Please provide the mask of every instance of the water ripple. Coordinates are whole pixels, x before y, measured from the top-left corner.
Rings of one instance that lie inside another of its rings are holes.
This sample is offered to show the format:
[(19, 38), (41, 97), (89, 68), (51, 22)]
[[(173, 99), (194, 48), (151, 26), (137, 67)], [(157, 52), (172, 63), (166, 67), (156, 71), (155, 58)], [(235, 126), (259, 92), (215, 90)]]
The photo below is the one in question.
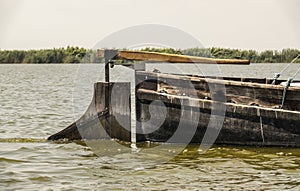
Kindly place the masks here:
[[(74, 78), (78, 65), (0, 65), (0, 180), (0, 190), (140, 190), (277, 190), (300, 190), (300, 150), (293, 148), (267, 148), (228, 146), (217, 146), (202, 155), (198, 151), (199, 145), (191, 145), (183, 152), (168, 162), (154, 166), (151, 159), (164, 158), (163, 154), (158, 152), (143, 156), (132, 153), (116, 152), (110, 155), (96, 156), (93, 151), (82, 142), (74, 142), (64, 141), (50, 142), (46, 140), (48, 136), (59, 131), (73, 122), (72, 92), (74, 87)], [(257, 72), (271, 73), (269, 77), (273, 77), (273, 71), (281, 68), (279, 64), (269, 65), (253, 65)], [(236, 72), (231, 67), (226, 69), (222, 65), (221, 70), (235, 76), (248, 75), (249, 68), (245, 71), (239, 66)], [(99, 75), (97, 68), (92, 65), (86, 65), (86, 73), (81, 76)], [(85, 94), (81, 99), (88, 103), (92, 94)], [(93, 88), (93, 81), (83, 85), (87, 88)], [(106, 151), (117, 149), (107, 144)], [(175, 144), (169, 151), (177, 149)]]

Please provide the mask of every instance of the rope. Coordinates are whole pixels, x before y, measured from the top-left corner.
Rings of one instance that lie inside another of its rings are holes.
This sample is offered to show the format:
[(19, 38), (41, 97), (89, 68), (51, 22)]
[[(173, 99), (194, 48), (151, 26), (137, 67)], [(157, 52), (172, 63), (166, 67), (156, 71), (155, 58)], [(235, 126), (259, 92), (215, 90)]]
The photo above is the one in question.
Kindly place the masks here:
[[(300, 54), (298, 54), (297, 57), (294, 58), (283, 70), (279, 73), (275, 73), (274, 78), (273, 76), (273, 80), (271, 84), (274, 85), (275, 85), (276, 81), (281, 75), (281, 74), (287, 70), (291, 64), (293, 64), (300, 56)], [(298, 73), (300, 70), (300, 69), (297, 71)], [(295, 75), (296, 77), (297, 72)]]
[(289, 87), (293, 80), (293, 78), (289, 78), (287, 82), (286, 83), (283, 94), (282, 98), (282, 102), (280, 108), (283, 108), (286, 98), (286, 94)]

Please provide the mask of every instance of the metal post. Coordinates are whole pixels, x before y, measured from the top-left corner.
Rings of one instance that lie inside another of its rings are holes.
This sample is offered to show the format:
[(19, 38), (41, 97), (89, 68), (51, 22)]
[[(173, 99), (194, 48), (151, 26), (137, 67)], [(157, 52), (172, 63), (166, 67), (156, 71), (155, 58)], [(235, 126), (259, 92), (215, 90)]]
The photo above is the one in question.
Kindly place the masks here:
[[(106, 118), (105, 127), (106, 130), (110, 129), (109, 124), (109, 117), (111, 113), (110, 108), (110, 83), (109, 85), (110, 79), (110, 70), (109, 72), (110, 65), (112, 62), (111, 60), (117, 56), (117, 50), (106, 50), (104, 51), (105, 65), (105, 80), (106, 84), (105, 89), (105, 109), (107, 110), (108, 114)], [(111, 135), (111, 131), (109, 131), (110, 133), (110, 137)]]
[(110, 60), (105, 57), (105, 82), (109, 82), (110, 74), (109, 70)]
[(283, 92), (282, 101), (280, 108), (282, 109), (284, 105), (286, 100), (286, 96), (288, 89), (290, 86), (293, 80), (293, 78), (288, 78), (288, 80), (287, 81)]
[[(113, 59), (117, 56), (118, 52), (117, 50), (106, 50), (104, 51), (105, 65), (105, 82), (110, 82), (110, 72), (109, 70), (111, 62), (112, 64), (112, 59)], [(109, 86), (105, 86), (107, 87), (107, 90), (105, 90), (105, 106), (108, 110), (109, 108), (109, 92), (108, 90)]]
[(112, 63), (112, 59), (113, 59), (118, 55), (118, 51), (116, 50), (104, 50), (105, 66), (105, 82), (109, 82), (109, 75), (110, 77), (109, 72), (110, 64)]
[[(136, 135), (137, 131), (137, 116), (136, 97), (137, 94), (136, 91), (137, 91), (136, 86), (140, 81), (140, 80), (136, 78), (137, 74), (136, 75), (137, 71), (145, 71), (145, 67), (146, 67), (144, 62), (138, 62), (131, 66), (134, 71), (134, 76), (133, 81), (131, 84), (131, 111), (132, 109), (131, 116), (131, 145), (132, 151), (137, 151), (138, 149), (136, 145), (137, 139)], [(141, 128), (140, 126), (139, 128)]]

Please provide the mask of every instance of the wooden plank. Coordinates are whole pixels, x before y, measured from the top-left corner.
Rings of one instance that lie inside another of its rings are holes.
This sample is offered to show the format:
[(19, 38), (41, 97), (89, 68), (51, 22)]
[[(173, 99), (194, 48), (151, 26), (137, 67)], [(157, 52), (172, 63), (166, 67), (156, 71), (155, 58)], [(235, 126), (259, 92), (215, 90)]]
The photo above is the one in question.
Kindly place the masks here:
[[(226, 98), (228, 102), (243, 104), (248, 105), (258, 105), (262, 107), (268, 107), (273, 108), (277, 107), (281, 104), (284, 86), (278, 85), (265, 84), (244, 82), (216, 79), (211, 79), (202, 77), (192, 76), (194, 77), (187, 76), (157, 73), (138, 71), (136, 76), (141, 79), (145, 79), (143, 83), (141, 87), (146, 89), (156, 83), (157, 87), (156, 91), (160, 92), (165, 92), (170, 95), (175, 94), (184, 94), (192, 97), (205, 98), (211, 99), (214, 93), (213, 89), (214, 85), (223, 86), (226, 91)], [(286, 102), (283, 109), (288, 109), (296, 111), (300, 111), (300, 105), (298, 104), (300, 100), (299, 93), (300, 95), (300, 87), (289, 87), (286, 98)], [(147, 81), (146, 79), (152, 79), (152, 81)], [(157, 78), (157, 81), (153, 80)], [(214, 89), (218, 91), (218, 88)]]
[[(138, 71), (137, 74), (141, 76), (147, 76), (148, 79), (153, 79), (157, 78), (161, 79), (178, 80), (187, 80), (193, 83), (194, 82), (200, 82), (202, 81), (213, 84), (217, 84), (236, 86), (242, 87), (257, 88), (272, 90), (283, 90), (285, 86), (278, 85), (264, 84), (256, 83), (244, 82), (228, 80), (223, 80), (222, 77), (218, 79), (206, 78), (207, 77), (189, 76), (181, 75), (177, 74), (157, 73), (145, 71)], [(289, 87), (289, 91), (297, 91), (297, 94), (300, 90), (300, 87)]]
[[(185, 55), (181, 55), (162, 53), (153, 52), (137, 51), (119, 50), (116, 59), (120, 59), (136, 61), (153, 61), (158, 62), (179, 63), (190, 63), (211, 64), (230, 64), (245, 65), (249, 65), (250, 61), (249, 60), (227, 59), (217, 59), (201, 57), (189, 56)], [(100, 57), (104, 57), (104, 50), (97, 50), (98, 56)]]

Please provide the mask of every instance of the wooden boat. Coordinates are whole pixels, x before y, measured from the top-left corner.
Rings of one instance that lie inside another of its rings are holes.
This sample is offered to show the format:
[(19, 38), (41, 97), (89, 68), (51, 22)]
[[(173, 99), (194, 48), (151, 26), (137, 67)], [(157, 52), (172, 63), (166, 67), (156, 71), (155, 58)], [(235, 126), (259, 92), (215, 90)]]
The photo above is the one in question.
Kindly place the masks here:
[[(244, 145), (300, 147), (300, 92), (299, 81), (295, 81), (287, 86), (283, 80), (278, 80), (272, 85), (273, 79), (242, 78), (224, 77), (220, 78), (189, 75), (168, 74), (142, 71), (136, 71), (136, 77), (140, 83), (136, 89), (136, 120), (140, 122), (151, 120), (156, 121), (162, 119), (162, 111), (166, 111), (164, 119), (158, 128), (150, 131), (151, 126), (140, 123), (136, 126), (136, 141), (183, 142), (201, 143), (232, 144)], [(81, 139), (117, 138), (123, 141), (131, 141), (132, 135), (131, 129), (130, 88), (130, 83), (96, 82), (93, 101), (83, 116), (65, 129), (49, 137), (49, 141), (65, 138), (72, 140)], [(177, 63), (206, 63), (229, 64), (249, 64), (249, 60), (239, 60), (213, 59), (157, 53), (151, 53), (132, 51), (115, 51), (111, 52), (99, 51), (99, 55), (106, 56), (106, 70), (111, 60), (116, 59), (158, 61)], [(152, 113), (150, 107), (156, 100), (164, 105), (157, 104)]]

